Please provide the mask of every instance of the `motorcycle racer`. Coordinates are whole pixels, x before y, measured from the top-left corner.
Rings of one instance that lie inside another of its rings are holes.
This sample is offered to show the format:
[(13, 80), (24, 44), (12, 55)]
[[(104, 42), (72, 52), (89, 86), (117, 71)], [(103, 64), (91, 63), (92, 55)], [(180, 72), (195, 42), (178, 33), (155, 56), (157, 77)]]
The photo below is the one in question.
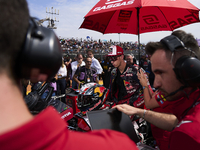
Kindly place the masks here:
[(136, 66), (126, 64), (126, 63), (124, 60), (124, 56), (123, 49), (119, 46), (112, 46), (110, 47), (111, 51), (108, 55), (108, 57), (115, 68), (111, 71), (111, 77), (110, 81), (109, 94), (108, 101), (111, 101), (115, 103), (113, 104), (119, 104), (126, 103), (132, 106), (138, 107), (142, 107), (144, 106), (144, 102), (142, 94), (142, 86), (141, 86), (137, 76), (137, 72), (138, 70)]

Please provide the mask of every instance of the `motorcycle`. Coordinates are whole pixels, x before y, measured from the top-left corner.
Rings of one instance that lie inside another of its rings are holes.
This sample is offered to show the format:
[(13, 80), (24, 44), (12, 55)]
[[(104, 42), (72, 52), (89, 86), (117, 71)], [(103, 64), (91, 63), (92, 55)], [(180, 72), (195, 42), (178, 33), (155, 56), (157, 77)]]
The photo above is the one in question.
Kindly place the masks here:
[[(25, 101), (28, 107), (32, 114), (36, 115), (44, 109), (49, 106), (53, 106), (60, 114), (61, 118), (67, 122), (67, 128), (71, 130), (86, 132), (91, 131), (90, 124), (86, 114), (90, 111), (109, 109), (113, 107), (115, 104), (111, 102), (106, 101), (108, 96), (109, 90), (103, 86), (96, 83), (88, 83), (84, 85), (79, 89), (67, 88), (65, 94), (57, 96), (51, 96), (53, 91), (52, 87), (51, 87), (49, 82), (44, 83), (39, 83), (35, 85), (30, 93), (25, 97)], [(131, 116), (131, 120), (136, 132), (140, 140), (140, 147), (143, 144), (151, 146), (149, 147), (154, 147), (154, 140), (152, 137), (149, 124), (143, 119), (136, 116)], [(41, 96), (47, 89), (49, 92), (45, 99), (41, 99)], [(60, 99), (62, 97), (66, 97), (66, 103), (61, 102)], [(138, 103), (141, 103), (143, 97), (139, 97)]]
[[(38, 114), (47, 107), (50, 106), (51, 106), (58, 111), (62, 119), (66, 121), (66, 122), (71, 119), (73, 118), (73, 109), (69, 106), (59, 100), (61, 97), (65, 97), (65, 94), (57, 96), (52, 96), (53, 91), (53, 87), (50, 86), (50, 82), (44, 82), (46, 83), (38, 82), (32, 86), (32, 89), (30, 93), (24, 97), (25, 102), (27, 105), (30, 111), (33, 115), (37, 115)], [(45, 92), (47, 92), (48, 93), (46, 97), (45, 98), (41, 98), (44, 93)]]
[[(103, 86), (96, 83), (90, 83), (83, 85), (80, 90), (69, 88), (66, 89), (66, 104), (72, 107), (74, 113), (74, 117), (70, 120), (68, 122), (70, 129), (76, 130), (79, 131), (87, 132), (91, 130), (90, 123), (87, 117), (87, 112), (92, 111), (99, 110), (103, 110), (112, 108), (115, 104), (111, 102), (106, 101), (108, 96), (109, 90), (107, 89)], [(138, 136), (140, 140), (140, 143), (151, 146), (151, 147), (155, 147), (155, 142), (151, 133), (150, 125), (148, 122), (141, 118), (136, 115), (135, 115), (130, 118)], [(143, 95), (142, 95), (138, 97), (138, 99), (133, 103), (140, 108), (144, 107), (145, 106), (140, 104), (144, 104), (144, 102)]]
[(101, 109), (105, 109), (107, 105), (105, 105), (105, 102), (108, 95), (109, 90), (107, 89), (103, 86), (96, 83), (88, 83), (84, 85), (83, 85), (80, 90), (75, 89), (71, 88), (67, 88), (66, 91), (66, 104), (73, 108), (74, 118), (68, 121), (69, 127), (71, 129), (79, 131), (87, 132), (91, 130), (88, 119), (86, 116), (86, 114), (88, 111), (92, 111)]

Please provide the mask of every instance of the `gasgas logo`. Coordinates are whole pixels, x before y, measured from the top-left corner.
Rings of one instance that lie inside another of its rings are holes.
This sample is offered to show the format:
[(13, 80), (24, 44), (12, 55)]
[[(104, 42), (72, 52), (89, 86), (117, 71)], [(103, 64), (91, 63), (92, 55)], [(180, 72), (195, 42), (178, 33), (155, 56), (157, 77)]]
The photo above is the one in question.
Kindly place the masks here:
[(104, 4), (110, 4), (120, 2), (124, 0), (106, 0), (108, 1)]
[[(163, 29), (167, 28), (167, 25), (163, 23), (161, 23), (157, 16), (154, 14), (149, 14), (151, 15), (142, 16), (143, 21), (144, 21), (147, 26), (145, 26), (141, 27), (142, 32), (143, 31), (151, 29)], [(177, 20), (169, 21), (169, 26), (173, 29), (175, 29), (188, 24), (198, 22), (198, 14), (195, 12), (191, 12), (191, 13), (180, 18), (175, 19)]]
[(141, 27), (141, 30), (145, 31), (143, 30), (156, 29), (162, 29), (167, 28), (167, 25), (165, 24), (160, 24), (160, 22), (156, 15), (152, 14), (144, 16), (142, 16), (143, 21), (145, 22), (147, 26), (143, 27)]
[(199, 18), (198, 11), (194, 11), (194, 12), (189, 13), (191, 14), (185, 15), (185, 16), (181, 18), (176, 18), (178, 19), (170, 22), (169, 23), (172, 29), (175, 29), (188, 24), (192, 23), (199, 22), (198, 19)]
[(121, 0), (107, 0), (107, 1), (104, 6), (102, 6), (94, 8), (93, 12), (94, 11), (98, 11), (112, 8), (123, 6), (129, 5), (133, 4), (135, 0), (125, 0), (127, 1)]

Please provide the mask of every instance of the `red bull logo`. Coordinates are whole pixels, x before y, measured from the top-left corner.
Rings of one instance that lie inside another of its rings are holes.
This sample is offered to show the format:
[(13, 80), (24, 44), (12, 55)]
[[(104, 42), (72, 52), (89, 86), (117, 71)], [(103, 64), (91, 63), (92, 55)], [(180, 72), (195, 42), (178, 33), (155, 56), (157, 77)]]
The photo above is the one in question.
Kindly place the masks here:
[(94, 93), (99, 93), (99, 97), (102, 97), (103, 95), (104, 90), (105, 92), (105, 88), (103, 87), (97, 87), (94, 89)]

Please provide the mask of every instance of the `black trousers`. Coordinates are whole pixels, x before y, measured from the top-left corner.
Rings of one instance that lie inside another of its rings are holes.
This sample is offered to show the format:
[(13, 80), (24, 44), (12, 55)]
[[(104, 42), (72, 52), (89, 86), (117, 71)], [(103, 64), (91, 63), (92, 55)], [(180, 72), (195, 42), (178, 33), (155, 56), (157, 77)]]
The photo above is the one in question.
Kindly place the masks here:
[[(58, 79), (57, 82), (57, 94), (58, 96), (64, 94), (65, 94), (66, 86), (66, 80), (64, 79)], [(61, 100), (62, 102), (66, 103), (66, 97), (62, 97)]]

